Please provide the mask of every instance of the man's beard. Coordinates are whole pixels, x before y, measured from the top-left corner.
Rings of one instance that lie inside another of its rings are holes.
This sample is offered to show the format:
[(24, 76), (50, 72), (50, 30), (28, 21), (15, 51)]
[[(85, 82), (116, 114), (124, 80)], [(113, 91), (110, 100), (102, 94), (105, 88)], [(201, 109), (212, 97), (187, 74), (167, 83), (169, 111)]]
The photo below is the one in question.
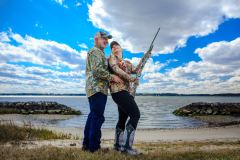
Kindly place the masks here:
[(104, 50), (106, 48), (107, 44), (103, 44), (98, 47), (102, 50)]

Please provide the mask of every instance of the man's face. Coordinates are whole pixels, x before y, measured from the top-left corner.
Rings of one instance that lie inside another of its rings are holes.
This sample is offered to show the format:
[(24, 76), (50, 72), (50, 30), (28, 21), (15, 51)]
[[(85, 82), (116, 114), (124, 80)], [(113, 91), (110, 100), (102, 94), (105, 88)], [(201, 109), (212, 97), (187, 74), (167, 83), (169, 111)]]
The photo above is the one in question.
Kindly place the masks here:
[(112, 51), (115, 55), (115, 53), (118, 54), (122, 53), (122, 49), (121, 46), (120, 46), (116, 44), (112, 46)]
[(108, 38), (106, 38), (98, 37), (96, 40), (96, 42), (97, 46), (103, 49), (107, 47), (108, 42)]

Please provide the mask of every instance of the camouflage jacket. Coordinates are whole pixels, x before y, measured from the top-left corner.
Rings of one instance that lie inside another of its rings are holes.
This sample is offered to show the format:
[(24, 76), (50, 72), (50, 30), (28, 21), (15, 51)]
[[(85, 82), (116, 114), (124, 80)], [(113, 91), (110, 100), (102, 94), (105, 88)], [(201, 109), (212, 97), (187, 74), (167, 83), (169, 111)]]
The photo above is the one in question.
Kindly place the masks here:
[(109, 71), (108, 70), (108, 63), (103, 51), (96, 47), (90, 49), (87, 56), (86, 63), (86, 88), (85, 86), (87, 96), (89, 97), (93, 95), (98, 92), (100, 92), (106, 95), (108, 95), (108, 91), (109, 83), (112, 78), (112, 77)]
[[(112, 53), (109, 58), (109, 66), (113, 73), (120, 77), (124, 82), (125, 83), (117, 83), (111, 82), (110, 85), (110, 91), (111, 93), (115, 93), (124, 90), (129, 91), (129, 87), (130, 83), (129, 83), (131, 76), (132, 73), (136, 73), (135, 68), (130, 61), (124, 60), (123, 59), (116, 56)], [(123, 68), (121, 64), (120, 66), (120, 63), (124, 63), (126, 67)]]

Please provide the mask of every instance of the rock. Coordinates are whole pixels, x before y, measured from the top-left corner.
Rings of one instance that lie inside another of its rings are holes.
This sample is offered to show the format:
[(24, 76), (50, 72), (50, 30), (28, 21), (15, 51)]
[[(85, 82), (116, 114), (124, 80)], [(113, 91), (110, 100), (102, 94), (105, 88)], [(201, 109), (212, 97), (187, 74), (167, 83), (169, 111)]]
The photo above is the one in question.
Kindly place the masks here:
[(71, 143), (70, 146), (76, 146), (76, 143)]
[(208, 108), (206, 112), (206, 113), (210, 115), (211, 113), (212, 115), (212, 109), (210, 108)]
[(81, 113), (81, 112), (65, 105), (57, 103), (58, 102), (47, 102), (43, 101), (37, 102), (29, 101), (31, 102), (0, 102), (0, 114), (15, 114), (13, 113), (22, 114), (56, 114), (75, 115), (80, 115)]
[(181, 110), (186, 114), (190, 114), (192, 111), (185, 109)]
[(220, 102), (213, 103), (209, 103), (199, 102), (197, 103), (192, 103), (178, 109), (173, 112), (175, 115), (186, 116), (204, 115), (240, 115), (240, 103), (218, 103)]
[(217, 115), (218, 111), (214, 110), (216, 111), (213, 111), (212, 115)]
[(200, 113), (200, 111), (202, 110), (198, 109), (194, 112), (199, 113)]

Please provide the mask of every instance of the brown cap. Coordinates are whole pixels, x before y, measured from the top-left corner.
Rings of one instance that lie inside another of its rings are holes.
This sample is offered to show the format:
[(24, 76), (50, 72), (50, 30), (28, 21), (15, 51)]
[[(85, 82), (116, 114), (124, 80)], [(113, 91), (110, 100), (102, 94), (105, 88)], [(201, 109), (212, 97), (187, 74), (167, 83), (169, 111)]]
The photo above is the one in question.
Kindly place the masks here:
[(108, 35), (107, 33), (103, 31), (100, 31), (96, 33), (95, 37), (101, 36), (99, 37), (111, 39), (112, 37), (112, 35)]

